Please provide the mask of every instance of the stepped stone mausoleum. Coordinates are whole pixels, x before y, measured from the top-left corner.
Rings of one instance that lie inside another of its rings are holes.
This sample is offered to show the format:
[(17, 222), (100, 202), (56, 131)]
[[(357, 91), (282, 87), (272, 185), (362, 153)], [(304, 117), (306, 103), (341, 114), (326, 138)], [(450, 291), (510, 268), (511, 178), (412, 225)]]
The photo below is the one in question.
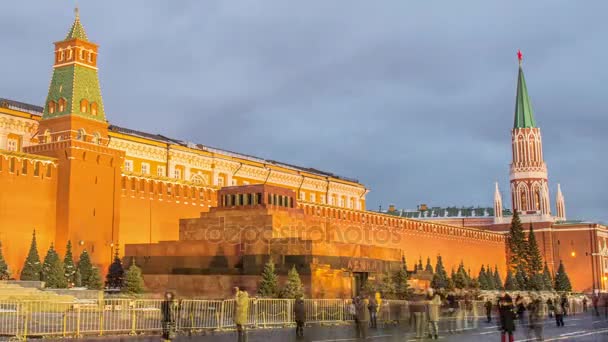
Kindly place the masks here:
[[(302, 276), (307, 293), (315, 297), (351, 297), (367, 280), (400, 266), (404, 257), (410, 260), (441, 255), (448, 270), (462, 262), (475, 272), (484, 264), (497, 265), (501, 275), (506, 275), (506, 236), (513, 209), (521, 213), (523, 223), (534, 225), (542, 256), (554, 273), (562, 260), (577, 291), (606, 290), (608, 286), (608, 228), (598, 223), (566, 220), (565, 201), (559, 185), (552, 215), (547, 167), (544, 163), (540, 128), (536, 126), (520, 60), (512, 140), (513, 160), (510, 170), (511, 210), (504, 208), (501, 193), (496, 185), (493, 208), (480, 209), (428, 208), (374, 212), (366, 209), (367, 187), (354, 179), (319, 170), (237, 153), (213, 147), (112, 125), (107, 119), (122, 115), (119, 108), (105, 108), (99, 84), (98, 46), (88, 38), (78, 13), (66, 36), (54, 44), (53, 72), (46, 99), (40, 99), (42, 107), (2, 98), (0, 104), (0, 238), (12, 274), (18, 277), (35, 229), (40, 254), (53, 244), (61, 255), (68, 240), (72, 241), (75, 256), (87, 249), (95, 265), (106, 271), (116, 248), (128, 263), (133, 257), (143, 270), (147, 288), (155, 290), (174, 289), (180, 294), (211, 297), (226, 296), (235, 284), (255, 291), (263, 264), (272, 258), (282, 279), (294, 265)], [(35, 82), (47, 82), (43, 76)]]

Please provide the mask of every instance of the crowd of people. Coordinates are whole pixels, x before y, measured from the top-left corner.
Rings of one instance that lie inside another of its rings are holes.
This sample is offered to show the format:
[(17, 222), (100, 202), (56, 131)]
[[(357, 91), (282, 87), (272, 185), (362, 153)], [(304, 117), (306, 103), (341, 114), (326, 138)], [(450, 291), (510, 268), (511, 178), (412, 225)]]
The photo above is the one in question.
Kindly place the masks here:
[[(543, 324), (547, 318), (555, 319), (556, 327), (564, 327), (564, 317), (575, 314), (576, 310), (570, 307), (571, 298), (563, 294), (543, 297), (538, 293), (527, 293), (525, 297), (518, 293), (514, 298), (509, 294), (505, 292), (496, 297), (486, 297), (483, 303), (488, 324), (493, 322), (493, 314), (498, 313), (497, 326), (501, 334), (501, 342), (514, 341), (514, 332), (518, 327), (527, 334), (529, 340), (543, 341)], [(424, 293), (413, 294), (408, 302), (406, 315), (398, 318), (409, 318), (410, 326), (415, 332), (417, 339), (439, 339), (439, 321), (441, 317), (446, 321), (448, 334), (455, 334), (465, 330), (476, 323), (473, 295), (469, 293), (436, 291), (430, 288)], [(378, 319), (384, 309), (390, 309), (389, 301), (383, 300), (379, 292), (373, 294), (363, 294), (354, 298), (347, 309), (354, 321), (357, 337), (363, 339), (368, 338), (368, 329), (377, 329)], [(249, 316), (249, 297), (248, 292), (235, 286), (233, 319), (236, 327), (238, 341), (243, 342), (247, 340), (246, 328)], [(167, 292), (161, 306), (163, 340), (171, 340), (175, 334), (174, 299), (173, 293)], [(301, 295), (293, 303), (293, 317), (296, 324), (296, 337), (303, 337), (306, 318), (306, 305)], [(593, 308), (592, 314), (599, 316), (600, 297), (594, 295), (591, 299)], [(581, 301), (583, 313), (588, 311), (588, 301), (586, 296)], [(606, 314), (608, 318), (608, 305), (605, 305)]]

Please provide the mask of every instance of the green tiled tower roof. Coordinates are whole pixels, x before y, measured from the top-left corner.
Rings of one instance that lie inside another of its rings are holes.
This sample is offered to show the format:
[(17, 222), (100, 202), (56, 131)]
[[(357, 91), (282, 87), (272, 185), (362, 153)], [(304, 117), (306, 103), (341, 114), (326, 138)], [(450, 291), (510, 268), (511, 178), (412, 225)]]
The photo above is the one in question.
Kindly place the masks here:
[(77, 7), (75, 10), (76, 17), (75, 15), (75, 20), (66, 37), (63, 41), (66, 41), (74, 39), (78, 39), (86, 41), (88, 41), (88, 39), (86, 33), (82, 24), (80, 21), (79, 16), (79, 11)]
[[(94, 63), (88, 63), (81, 60), (77, 63), (75, 58), (67, 63), (56, 65), (53, 70), (53, 73), (43, 113), (43, 119), (47, 119), (70, 115), (78, 116), (97, 121), (106, 122), (105, 114), (97, 69)], [(65, 44), (66, 41), (77, 39), (85, 40), (86, 36), (79, 19), (78, 12), (76, 12), (76, 17), (65, 41), (55, 44)], [(51, 101), (56, 105), (55, 110), (51, 113), (50, 106)], [(84, 112), (81, 107), (83, 101), (86, 104)], [(66, 105), (59, 107), (60, 101)]]
[(521, 60), (520, 58), (518, 81), (517, 85), (516, 102), (515, 111), (514, 128), (527, 128), (536, 127), (532, 108), (530, 99), (528, 93), (523, 71), (521, 64)]

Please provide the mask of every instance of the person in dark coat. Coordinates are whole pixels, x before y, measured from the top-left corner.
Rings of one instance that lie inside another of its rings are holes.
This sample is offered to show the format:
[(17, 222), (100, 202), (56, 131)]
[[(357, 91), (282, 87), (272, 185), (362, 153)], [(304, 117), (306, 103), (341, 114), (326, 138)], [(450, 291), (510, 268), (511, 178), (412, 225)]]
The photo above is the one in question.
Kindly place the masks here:
[(588, 310), (588, 301), (586, 295), (584, 298), (583, 296), (582, 304), (583, 308), (581, 309), (583, 309), (583, 313), (586, 313)]
[(305, 306), (304, 301), (302, 296), (298, 296), (300, 297), (295, 301), (294, 308), (294, 316), (296, 323), (296, 336), (299, 337), (303, 337), (304, 333), (305, 313)]
[(528, 336), (528, 340), (532, 340), (531, 335), (533, 333), (537, 341), (543, 341), (543, 324), (544, 314), (543, 305), (539, 297), (534, 296), (531, 302), (528, 307), (529, 323)]
[(593, 314), (598, 317), (600, 316), (599, 309), (598, 311), (599, 300), (599, 296), (596, 294), (594, 294), (592, 298), (592, 303), (594, 311)]
[(447, 297), (446, 299), (447, 301), (449, 322), (448, 323), (448, 332), (451, 333), (455, 333), (457, 330), (457, 321), (458, 317), (459, 305), (456, 298), (454, 293), (450, 292)]
[(501, 334), (501, 342), (506, 342), (506, 337), (508, 334), (508, 341), (513, 342), (514, 340), (515, 322), (514, 324), (515, 316), (515, 310), (512, 298), (506, 293), (500, 298), (499, 303), (500, 328)]
[(550, 298), (548, 298), (546, 302), (548, 308), (549, 314), (549, 318), (552, 318), (553, 316), (554, 304), (552, 299)]
[(492, 302), (490, 298), (488, 298), (484, 305), (485, 306), (487, 319), (487, 323), (490, 323), (491, 321), (491, 314), (492, 306), (493, 306)]
[(377, 314), (378, 304), (376, 300), (375, 296), (370, 296), (368, 307), (370, 319), (371, 328), (376, 329), (377, 327)]
[(515, 302), (517, 314), (517, 319), (518, 317), (519, 322), (522, 326), (525, 325), (525, 314), (526, 308), (525, 304), (524, 299), (521, 295), (518, 295)]
[(161, 304), (162, 328), (162, 339), (165, 341), (171, 341), (174, 333), (175, 325), (175, 321), (173, 309), (174, 305), (174, 296), (172, 292), (165, 292), (165, 298)]
[(370, 318), (369, 317), (369, 312), (367, 306), (369, 301), (365, 298), (359, 298), (359, 299), (356, 305), (356, 314), (358, 323), (358, 327), (359, 331), (358, 336), (363, 339), (366, 339), (367, 337), (368, 326)]

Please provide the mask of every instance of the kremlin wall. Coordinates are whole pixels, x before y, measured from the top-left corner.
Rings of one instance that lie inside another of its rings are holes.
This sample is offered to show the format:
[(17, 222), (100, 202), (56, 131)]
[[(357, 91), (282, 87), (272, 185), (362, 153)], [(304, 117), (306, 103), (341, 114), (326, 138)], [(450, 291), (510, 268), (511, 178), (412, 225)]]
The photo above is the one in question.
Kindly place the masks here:
[[(4, 253), (13, 275), (18, 277), (35, 229), (40, 254), (44, 255), (51, 243), (62, 255), (68, 239), (72, 241), (75, 256), (87, 249), (95, 264), (106, 271), (116, 248), (125, 261), (134, 258), (143, 269), (146, 286), (152, 290), (172, 289), (183, 295), (218, 297), (227, 295), (235, 284), (255, 291), (262, 265), (272, 257), (282, 278), (294, 264), (301, 274), (308, 294), (322, 298), (350, 297), (369, 278), (399, 266), (403, 257), (411, 260), (442, 255), (447, 271), (462, 262), (476, 274), (482, 264), (497, 265), (502, 277), (506, 274), (505, 234), (510, 222), (509, 211), (504, 209), (498, 186), (495, 193), (493, 215), (482, 217), (408, 217), (393, 209), (383, 213), (367, 211), (365, 199), (369, 190), (357, 180), (318, 170), (260, 158), (113, 125), (108, 122), (98, 79), (98, 46), (89, 40), (78, 15), (65, 38), (55, 44), (53, 73), (47, 98), (42, 107), (0, 98), (0, 236)], [(540, 129), (535, 125), (520, 60), (513, 138), (513, 163), (511, 167), (511, 206), (522, 213), (522, 221), (534, 225), (543, 256), (554, 272), (562, 259), (576, 290), (606, 289), (608, 270), (607, 228), (598, 224), (566, 220), (564, 197), (559, 189), (556, 202), (557, 216), (551, 216), (547, 171), (542, 156)]]

